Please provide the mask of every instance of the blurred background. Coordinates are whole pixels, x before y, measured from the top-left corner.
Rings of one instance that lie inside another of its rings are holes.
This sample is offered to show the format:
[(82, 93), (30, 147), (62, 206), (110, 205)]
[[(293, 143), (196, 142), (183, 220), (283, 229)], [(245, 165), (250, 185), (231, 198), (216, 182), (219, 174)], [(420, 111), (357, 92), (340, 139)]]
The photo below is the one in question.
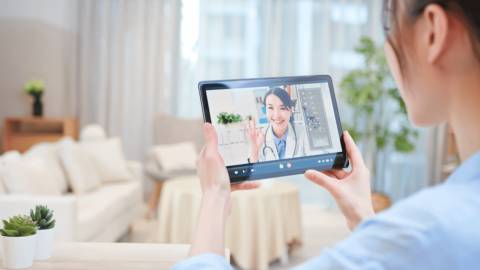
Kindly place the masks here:
[[(59, 144), (55, 153), (68, 187), (57, 196), (74, 196), (87, 205), (92, 199), (78, 189), (69, 169), (65, 158), (68, 154), (57, 141), (65, 135), (71, 136), (78, 145), (108, 142), (120, 137), (120, 144), (87, 151), (100, 174), (101, 185), (116, 185), (120, 174), (111, 167), (99, 168), (103, 157), (122, 162), (135, 161), (137, 185), (128, 187), (120, 181), (125, 197), (133, 191), (139, 199), (122, 207), (131, 208), (131, 216), (124, 227), (133, 228), (133, 232), (120, 229), (116, 235), (102, 237), (102, 232), (86, 232), (83, 239), (65, 237), (64, 241), (115, 241), (189, 243), (188, 234), (182, 233), (186, 238), (176, 238), (170, 228), (175, 225), (175, 211), (191, 211), (185, 230), (190, 232), (194, 228), (196, 208), (181, 203), (195, 199), (171, 194), (188, 188), (195, 174), (190, 157), (195, 156), (202, 144), (202, 114), (197, 87), (199, 81), (212, 80), (326, 74), (332, 77), (343, 128), (353, 135), (372, 174), (372, 189), (375, 193), (374, 202), (379, 211), (424, 187), (442, 182), (458, 164), (453, 136), (446, 125), (429, 128), (416, 127), (410, 124), (383, 56), (382, 0), (53, 0), (0, 0), (0, 128), (2, 132), (2, 154), (18, 150), (27, 165), (25, 153), (39, 143)], [(234, 249), (235, 238), (227, 240), (235, 267), (258, 269), (291, 267), (319, 253), (322, 246), (329, 246), (349, 235), (343, 220), (328, 192), (299, 175), (265, 181), (262, 192), (273, 192), (278, 185), (291, 188), (298, 211), (285, 213), (288, 218), (299, 218), (298, 228), (280, 244), (282, 248), (266, 259), (243, 260), (250, 247), (241, 245)], [(14, 190), (4, 174), (4, 197), (33, 192)], [(181, 152), (184, 158), (173, 164), (161, 159), (171, 151)], [(8, 162), (0, 163), (0, 172), (9, 170)], [(92, 184), (91, 194), (103, 188)], [(253, 218), (240, 216), (237, 221)], [(106, 194), (118, 194), (117, 189)]]

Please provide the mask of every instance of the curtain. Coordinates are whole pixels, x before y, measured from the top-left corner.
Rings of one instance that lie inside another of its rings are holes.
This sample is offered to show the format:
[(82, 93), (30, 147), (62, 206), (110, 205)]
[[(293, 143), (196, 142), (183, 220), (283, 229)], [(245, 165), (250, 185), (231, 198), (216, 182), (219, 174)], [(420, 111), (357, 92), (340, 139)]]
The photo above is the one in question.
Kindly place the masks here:
[[(88, 123), (98, 123), (105, 127), (110, 136), (120, 136), (123, 140), (128, 159), (142, 160), (144, 152), (152, 143), (152, 122), (155, 114), (165, 112), (188, 118), (196, 118), (202, 115), (197, 87), (199, 81), (210, 80), (324, 74), (332, 76), (342, 120), (349, 120), (352, 113), (347, 104), (340, 98), (339, 85), (343, 77), (353, 69), (362, 68), (365, 59), (353, 51), (362, 36), (370, 37), (379, 46), (383, 45), (384, 39), (380, 15), (383, 0), (105, 0), (79, 0), (79, 12), (76, 73), (78, 80), (72, 87), (72, 109), (79, 118), (82, 126)], [(436, 182), (441, 141), (441, 129), (419, 129), (420, 133), (415, 152), (407, 155), (397, 153), (388, 148), (382, 156), (373, 157), (367, 146), (358, 141), (367, 165), (376, 157), (385, 168), (384, 185), (380, 188), (395, 201), (425, 186)], [(334, 205), (333, 200), (326, 191), (299, 176), (281, 178), (298, 185), (304, 203)], [(437, 160), (431, 164), (426, 160)], [(437, 138), (434, 145), (431, 138)]]
[(142, 160), (145, 150), (152, 144), (153, 122), (154, 115), (160, 112), (175, 113), (174, 103), (170, 102), (176, 94), (176, 66), (178, 62), (180, 15), (181, 2), (173, 0), (106, 0), (102, 1), (90, 0), (79, 1), (77, 56), (75, 71), (77, 75), (76, 87), (72, 87), (72, 113), (78, 116), (81, 127), (90, 123), (97, 123), (105, 128), (109, 136), (118, 136), (122, 138), (126, 155), (129, 159)]

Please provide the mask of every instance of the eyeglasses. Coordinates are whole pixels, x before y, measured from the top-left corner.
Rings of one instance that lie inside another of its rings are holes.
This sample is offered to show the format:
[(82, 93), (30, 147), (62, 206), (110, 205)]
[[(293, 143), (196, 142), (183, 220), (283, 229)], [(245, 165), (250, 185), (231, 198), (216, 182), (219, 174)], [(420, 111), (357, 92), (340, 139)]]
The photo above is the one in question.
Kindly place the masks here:
[(383, 0), (383, 4), (382, 21), (383, 27), (385, 32), (389, 32), (391, 29), (391, 22), (393, 18), (395, 3), (396, 5), (395, 0)]

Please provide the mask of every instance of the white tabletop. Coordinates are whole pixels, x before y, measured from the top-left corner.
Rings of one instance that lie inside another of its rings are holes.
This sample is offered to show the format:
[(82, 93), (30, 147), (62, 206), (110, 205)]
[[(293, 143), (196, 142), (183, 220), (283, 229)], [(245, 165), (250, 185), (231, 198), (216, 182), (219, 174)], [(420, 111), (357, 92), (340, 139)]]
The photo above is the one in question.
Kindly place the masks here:
[[(122, 269), (169, 269), (178, 262), (187, 257), (190, 245), (182, 244), (148, 244), (126, 243), (91, 243), (69, 242), (56, 242), (53, 247), (53, 253), (50, 259), (43, 261), (34, 261), (33, 265), (30, 269), (70, 270), (91, 269), (100, 269), (104, 270), (113, 269), (117, 270)], [(230, 254), (227, 248), (225, 258), (229, 261)], [(3, 260), (2, 255), (0, 251), (0, 258)], [(3, 269), (3, 261), (1, 265)]]

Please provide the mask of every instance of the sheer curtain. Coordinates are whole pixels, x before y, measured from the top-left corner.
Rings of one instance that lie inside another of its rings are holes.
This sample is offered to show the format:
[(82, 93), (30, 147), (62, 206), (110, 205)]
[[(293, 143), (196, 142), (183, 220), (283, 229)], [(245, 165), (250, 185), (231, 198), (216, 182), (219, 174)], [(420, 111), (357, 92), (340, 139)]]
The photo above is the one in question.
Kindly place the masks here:
[(123, 0), (83, 0), (78, 2), (79, 7), (78, 24), (77, 60), (75, 70), (77, 81), (71, 90), (73, 99), (71, 110), (79, 117), (81, 127), (89, 123), (98, 123), (106, 129), (109, 136), (118, 136), (122, 138), (126, 154), (129, 159), (142, 160), (145, 151), (152, 143), (152, 127), (154, 115), (160, 112), (175, 113), (175, 105), (171, 101), (176, 94), (178, 53), (180, 38), (179, 34), (181, 1), (170, 0), (137, 0), (133, 1)]
[[(166, 112), (189, 118), (202, 117), (197, 87), (198, 81), (207, 80), (323, 74), (332, 76), (342, 119), (349, 120), (352, 112), (339, 96), (339, 83), (349, 71), (363, 66), (364, 59), (353, 50), (362, 36), (369, 36), (380, 46), (384, 41), (380, 16), (382, 0), (134, 0), (85, 0), (80, 2), (77, 83), (73, 90), (78, 101), (72, 108), (79, 116), (81, 124), (96, 122), (105, 127), (110, 135), (120, 135), (124, 141), (128, 158), (142, 160), (144, 151), (152, 144), (152, 119), (157, 112)], [(385, 184), (382, 190), (396, 200), (409, 194), (428, 184), (435, 182), (439, 162), (427, 163), (426, 156), (439, 156), (440, 140), (433, 144), (431, 138), (438, 137), (438, 132), (421, 129), (415, 153), (405, 155), (395, 154), (391, 148), (379, 160), (385, 160)], [(309, 203), (333, 205), (333, 200), (326, 191), (306, 180), (301, 176), (282, 178), (300, 186), (303, 203)], [(362, 143), (358, 142), (368, 165), (373, 158)]]
[[(194, 89), (198, 81), (205, 80), (304, 75), (325, 74), (332, 76), (342, 119), (348, 121), (352, 117), (348, 105), (344, 103), (339, 94), (339, 84), (345, 75), (353, 69), (362, 68), (365, 59), (353, 51), (362, 36), (370, 37), (379, 47), (385, 42), (380, 18), (382, 5), (382, 0), (253, 0), (237, 1), (215, 0), (183, 0), (184, 8), (193, 3), (199, 6), (199, 25), (193, 24), (189, 28), (198, 38), (196, 43), (183, 44), (191, 56), (189, 76), (196, 76), (190, 86), (184, 85), (185, 89)], [(440, 142), (435, 145), (431, 142), (432, 137), (438, 136), (437, 131), (418, 128), (419, 136), (415, 152), (408, 154), (396, 154), (390, 146), (383, 155), (373, 157), (367, 146), (361, 142), (357, 142), (363, 152), (367, 166), (372, 164), (373, 159), (377, 158), (380, 165), (384, 165), (385, 171), (379, 170), (379, 177), (385, 180), (379, 190), (389, 195), (394, 202), (437, 180), (438, 162), (433, 161), (427, 164), (427, 156), (432, 159), (441, 155)], [(310, 183), (301, 176), (282, 178), (299, 186), (304, 203), (334, 205), (333, 200), (326, 191)], [(194, 95), (188, 100), (192, 103), (179, 105), (178, 114), (188, 116), (200, 114), (198, 97)]]

